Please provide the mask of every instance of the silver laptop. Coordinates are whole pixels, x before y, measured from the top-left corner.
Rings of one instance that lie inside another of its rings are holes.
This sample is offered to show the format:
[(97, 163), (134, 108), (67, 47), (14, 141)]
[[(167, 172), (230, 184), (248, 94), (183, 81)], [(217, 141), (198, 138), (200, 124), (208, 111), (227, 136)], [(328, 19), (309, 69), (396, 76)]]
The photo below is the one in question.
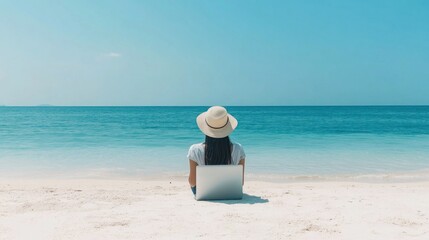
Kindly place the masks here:
[(243, 194), (242, 189), (243, 165), (210, 165), (208, 166), (197, 166), (196, 171), (196, 193), (195, 200), (219, 200), (242, 199)]

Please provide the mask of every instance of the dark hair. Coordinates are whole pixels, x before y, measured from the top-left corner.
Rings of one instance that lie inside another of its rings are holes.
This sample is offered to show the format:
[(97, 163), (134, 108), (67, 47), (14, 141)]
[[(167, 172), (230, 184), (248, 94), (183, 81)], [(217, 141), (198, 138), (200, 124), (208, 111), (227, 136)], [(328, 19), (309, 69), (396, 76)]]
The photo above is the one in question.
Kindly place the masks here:
[(207, 136), (205, 138), (205, 155), (204, 157), (205, 161), (205, 165), (227, 165), (231, 164), (231, 142), (228, 136), (223, 138), (214, 138)]

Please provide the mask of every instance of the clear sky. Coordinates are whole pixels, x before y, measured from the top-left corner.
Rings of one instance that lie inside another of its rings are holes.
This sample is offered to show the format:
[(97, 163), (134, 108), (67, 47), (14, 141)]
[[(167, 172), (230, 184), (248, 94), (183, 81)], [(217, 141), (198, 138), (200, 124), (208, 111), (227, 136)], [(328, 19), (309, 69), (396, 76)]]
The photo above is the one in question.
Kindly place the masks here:
[(205, 0), (183, 1), (91, 1), (83, 0), (55, 1), (18, 1), (0, 1), (0, 105), (36, 105), (41, 104), (64, 105), (342, 105), (429, 104), (429, 0), (354, 1), (340, 0), (332, 1), (308, 0), (286, 1), (219, 1)]

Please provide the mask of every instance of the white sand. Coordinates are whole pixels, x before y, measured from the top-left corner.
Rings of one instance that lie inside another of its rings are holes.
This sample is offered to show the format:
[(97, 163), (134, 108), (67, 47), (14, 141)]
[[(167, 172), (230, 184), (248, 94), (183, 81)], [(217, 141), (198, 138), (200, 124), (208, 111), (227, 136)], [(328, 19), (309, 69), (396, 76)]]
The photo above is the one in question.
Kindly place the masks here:
[(163, 181), (110, 180), (1, 180), (0, 185), (0, 240), (27, 239), (92, 239), (236, 239), (425, 239), (429, 239), (429, 182), (399, 183), (316, 182), (312, 183), (274, 183), (258, 181), (247, 181), (245, 187), (246, 195), (242, 201), (196, 202), (185, 180)]

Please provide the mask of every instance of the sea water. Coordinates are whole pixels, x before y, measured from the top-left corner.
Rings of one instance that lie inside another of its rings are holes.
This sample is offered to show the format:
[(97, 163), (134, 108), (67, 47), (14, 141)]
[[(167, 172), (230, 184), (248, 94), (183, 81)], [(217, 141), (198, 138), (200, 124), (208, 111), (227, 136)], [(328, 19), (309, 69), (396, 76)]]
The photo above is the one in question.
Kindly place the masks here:
[[(199, 113), (206, 111), (208, 107), (0, 107), (0, 175), (5, 176), (19, 177), (37, 174), (42, 176), (54, 173), (58, 175), (100, 174), (109, 173), (123, 176), (156, 174), (161, 173), (166, 174), (187, 175), (189, 161), (186, 157), (190, 144), (204, 141), (204, 136), (196, 125), (195, 118)], [(274, 107), (257, 107), (231, 106), (226, 109), (239, 120), (238, 128), (230, 136), (232, 140), (242, 144), (246, 153), (246, 172), (250, 174), (259, 174), (285, 176), (362, 175), (369, 174), (421, 171), (429, 169), (429, 106), (386, 106)]]

